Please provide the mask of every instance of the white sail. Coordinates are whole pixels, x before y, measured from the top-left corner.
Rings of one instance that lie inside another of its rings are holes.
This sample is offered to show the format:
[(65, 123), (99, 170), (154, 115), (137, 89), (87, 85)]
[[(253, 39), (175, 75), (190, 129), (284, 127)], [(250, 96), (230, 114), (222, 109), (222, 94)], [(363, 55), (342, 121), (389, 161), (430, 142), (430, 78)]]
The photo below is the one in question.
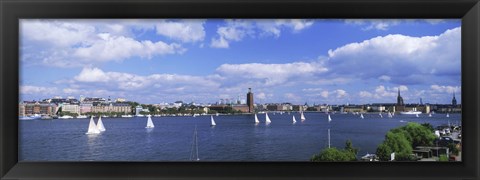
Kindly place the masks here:
[(101, 117), (99, 117), (99, 119), (97, 123), (97, 127), (99, 131), (104, 132), (102, 131), (106, 131), (106, 130), (101, 119)]
[(297, 122), (295, 116), (293, 116), (293, 123), (296, 123)]
[(447, 113), (446, 117), (449, 117), (449, 113)]
[(364, 118), (363, 114), (360, 114), (360, 116), (363, 120)]
[(331, 122), (332, 120), (330, 115), (328, 115), (328, 122)]
[(213, 116), (211, 116), (211, 126), (215, 126), (216, 124), (214, 120)]
[(382, 119), (383, 117), (382, 113), (379, 113), (379, 115)]
[(432, 113), (429, 113), (429, 117), (432, 117)]
[(389, 118), (392, 118), (393, 116), (391, 112), (389, 112), (388, 115)]
[(93, 115), (90, 120), (89, 126), (88, 130), (86, 134), (99, 134), (100, 132), (95, 123), (93, 119)]
[(256, 124), (260, 122), (259, 121), (256, 113), (255, 116), (255, 122)]
[(303, 110), (301, 113), (301, 120), (304, 121), (306, 119), (303, 113)]
[(419, 117), (418, 113), (417, 115), (416, 113), (416, 117)]
[(271, 121), (268, 115), (268, 113), (264, 113), (266, 114), (266, 123), (267, 125), (271, 123)]
[(147, 124), (146, 128), (154, 128), (154, 126), (153, 122), (151, 118), (151, 116), (148, 116)]

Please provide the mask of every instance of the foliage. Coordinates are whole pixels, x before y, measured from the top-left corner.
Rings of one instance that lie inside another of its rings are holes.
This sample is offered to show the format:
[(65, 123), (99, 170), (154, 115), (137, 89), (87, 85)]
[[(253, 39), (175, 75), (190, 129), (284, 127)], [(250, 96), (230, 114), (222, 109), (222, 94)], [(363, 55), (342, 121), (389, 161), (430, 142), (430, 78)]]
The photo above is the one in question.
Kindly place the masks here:
[(448, 159), (447, 155), (444, 154), (439, 156), (439, 161), (448, 161)]
[(316, 154), (312, 156), (311, 161), (319, 162), (320, 161), (357, 161), (356, 157), (358, 150), (358, 149), (353, 147), (351, 141), (347, 140), (345, 148), (346, 149), (340, 150), (334, 147), (332, 148), (327, 148), (323, 150), (318, 154)]
[(386, 161), (390, 160), (390, 154), (395, 152), (395, 160), (400, 161), (407, 161), (416, 160), (416, 156), (412, 156), (413, 147), (422, 146), (431, 146), (436, 137), (433, 133), (433, 128), (430, 124), (426, 123), (421, 125), (417, 123), (408, 123), (407, 125), (397, 128), (391, 130), (386, 134), (385, 139), (377, 148), (376, 154), (382, 161)]
[(431, 124), (429, 123), (422, 123), (421, 125), (425, 127), (431, 131), (432, 132), (436, 131), (435, 130)]
[(327, 148), (325, 149), (319, 154), (314, 155), (311, 159), (311, 161), (316, 161), (314, 162), (323, 161), (355, 161), (356, 159), (355, 155), (349, 151), (345, 150), (339, 150), (334, 147), (332, 148)]
[(382, 161), (386, 161), (390, 160), (390, 154), (394, 152), (396, 153), (396, 156), (405, 156), (411, 153), (413, 149), (404, 132), (403, 131), (395, 133), (391, 131), (386, 133), (387, 134), (383, 143), (378, 146), (376, 154)]
[(449, 143), (447, 146), (452, 154), (457, 155), (459, 154), (459, 150), (455, 144), (453, 143)]

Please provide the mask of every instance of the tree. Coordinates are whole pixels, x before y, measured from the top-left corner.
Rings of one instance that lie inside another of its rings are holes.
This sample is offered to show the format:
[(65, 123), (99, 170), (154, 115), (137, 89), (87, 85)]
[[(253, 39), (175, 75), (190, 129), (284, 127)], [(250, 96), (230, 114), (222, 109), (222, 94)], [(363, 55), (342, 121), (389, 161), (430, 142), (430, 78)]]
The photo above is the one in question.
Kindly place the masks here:
[(339, 150), (334, 147), (332, 148), (327, 148), (325, 149), (320, 153), (316, 155), (314, 155), (311, 159), (311, 161), (354, 161), (356, 160), (355, 156), (350, 151), (343, 150)]
[(346, 150), (351, 152), (356, 156), (358, 152), (358, 148), (354, 148), (352, 144), (351, 140), (347, 140), (346, 142), (345, 149)]
[(318, 154), (312, 156), (311, 161), (317, 161), (315, 162), (322, 161), (357, 161), (356, 157), (358, 150), (358, 149), (353, 147), (352, 142), (349, 140), (346, 141), (345, 149), (341, 150), (338, 149), (334, 147), (332, 148), (327, 148), (323, 150)]
[(407, 125), (397, 128), (391, 130), (386, 134), (385, 139), (377, 148), (376, 154), (382, 161), (386, 161), (390, 160), (390, 154), (395, 152), (395, 160), (400, 161), (409, 161), (416, 160), (416, 157), (412, 155), (413, 148), (419, 146), (431, 146), (435, 138), (432, 129), (429, 124), (408, 123)]

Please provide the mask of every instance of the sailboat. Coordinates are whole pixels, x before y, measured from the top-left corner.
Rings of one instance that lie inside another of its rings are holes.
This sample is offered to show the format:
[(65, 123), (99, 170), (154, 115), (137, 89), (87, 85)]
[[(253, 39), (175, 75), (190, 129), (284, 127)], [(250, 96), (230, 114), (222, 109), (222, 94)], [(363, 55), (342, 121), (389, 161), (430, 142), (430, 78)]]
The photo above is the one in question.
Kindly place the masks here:
[(306, 119), (303, 113), (303, 110), (301, 113), (301, 121), (304, 121)]
[(149, 114), (147, 122), (147, 126), (144, 128), (154, 128), (154, 125), (150, 115)]
[(93, 119), (93, 115), (90, 120), (89, 126), (88, 130), (86, 134), (99, 134), (100, 132), (100, 131), (97, 127)]
[(97, 127), (100, 132), (106, 131), (106, 130), (101, 119), (101, 117), (100, 115), (98, 122), (97, 123)]
[(364, 118), (363, 114), (360, 114), (360, 118), (363, 119), (364, 119)]
[(295, 116), (293, 116), (293, 124), (295, 124), (297, 122), (295, 118)]
[(449, 117), (449, 113), (447, 113), (446, 117)]
[(379, 115), (382, 119), (383, 117), (382, 113), (379, 113)]
[(429, 113), (429, 117), (432, 117), (432, 113)]
[(214, 120), (213, 116), (211, 116), (211, 126), (215, 126), (216, 124)]
[(417, 113), (416, 115), (417, 119), (419, 116)]
[(393, 116), (391, 112), (388, 112), (388, 117), (390, 118), (394, 117)]
[(328, 115), (328, 122), (331, 122), (332, 120), (330, 115)]
[(271, 123), (271, 121), (268, 115), (268, 113), (264, 113), (266, 114), (266, 123), (267, 125)]
[(257, 115), (256, 113), (255, 115), (255, 124), (258, 124), (259, 122)]

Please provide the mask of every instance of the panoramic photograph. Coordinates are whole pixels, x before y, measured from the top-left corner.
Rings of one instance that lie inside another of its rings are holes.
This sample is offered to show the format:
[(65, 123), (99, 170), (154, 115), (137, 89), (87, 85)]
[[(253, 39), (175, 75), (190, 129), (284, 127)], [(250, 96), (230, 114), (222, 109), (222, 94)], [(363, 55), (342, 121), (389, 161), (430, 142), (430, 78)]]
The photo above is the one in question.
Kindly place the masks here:
[(19, 127), (19, 147), (18, 158), (19, 162), (76, 161), (228, 162), (259, 162), (280, 161), (313, 162), (349, 161), (370, 162), (427, 161), (440, 162), (460, 162), (462, 156), (461, 19), (19, 19), (20, 54), (18, 115)]

